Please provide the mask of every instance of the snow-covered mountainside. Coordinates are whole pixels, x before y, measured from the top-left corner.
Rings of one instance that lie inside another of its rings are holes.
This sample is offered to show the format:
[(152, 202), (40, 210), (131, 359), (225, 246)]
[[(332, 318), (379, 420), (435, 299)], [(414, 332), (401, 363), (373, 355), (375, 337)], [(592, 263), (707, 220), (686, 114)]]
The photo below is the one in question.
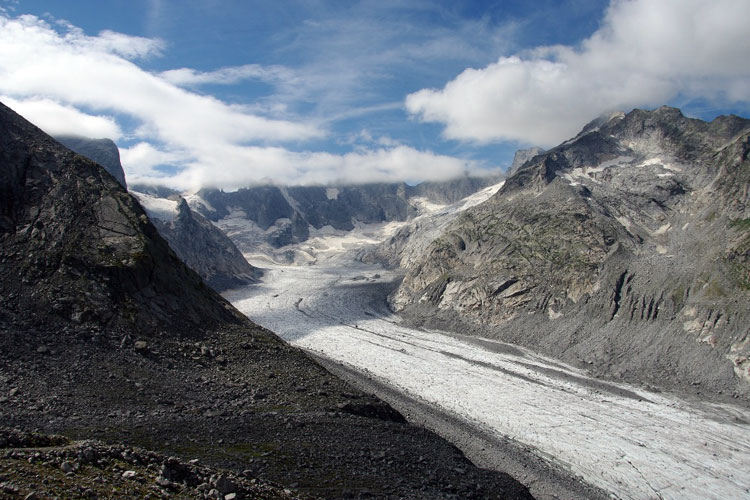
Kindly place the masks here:
[(461, 212), (486, 201), (502, 187), (504, 180), (499, 183), (489, 186), (454, 203), (446, 205), (436, 205), (423, 202), (420, 215), (412, 219), (408, 223), (403, 225), (392, 235), (383, 241), (379, 241), (377, 245), (363, 248), (359, 254), (359, 259), (365, 262), (378, 262), (388, 267), (399, 267), (403, 269), (408, 269), (421, 258), (432, 242), (439, 237), (446, 228)]
[(750, 394), (750, 179), (750, 120), (726, 115), (708, 123), (684, 117), (679, 110), (664, 107), (656, 110), (620, 113), (592, 122), (578, 136), (524, 163), (489, 201), (461, 213), (414, 259), (406, 261), (406, 277), (389, 302), (416, 325), (458, 328), (533, 348), (609, 377), (693, 389), (719, 396), (726, 393), (747, 398)]
[(159, 232), (167, 241), (175, 252), (188, 266), (199, 274), (207, 284), (218, 291), (243, 286), (257, 281), (262, 271), (250, 265), (232, 241), (218, 228), (198, 213), (190, 209), (185, 199), (180, 197), (162, 198), (134, 191), (132, 193), (138, 200)]
[(226, 231), (245, 255), (261, 253), (280, 255), (275, 249), (307, 241), (323, 232), (337, 231), (341, 234), (374, 224), (405, 221), (419, 214), (425, 203), (443, 205), (453, 203), (490, 185), (497, 183), (499, 179), (495, 177), (462, 177), (451, 181), (426, 183), (411, 186), (404, 183), (328, 186), (260, 186), (244, 188), (234, 192), (225, 192), (213, 189), (204, 189), (186, 198), (191, 207)]

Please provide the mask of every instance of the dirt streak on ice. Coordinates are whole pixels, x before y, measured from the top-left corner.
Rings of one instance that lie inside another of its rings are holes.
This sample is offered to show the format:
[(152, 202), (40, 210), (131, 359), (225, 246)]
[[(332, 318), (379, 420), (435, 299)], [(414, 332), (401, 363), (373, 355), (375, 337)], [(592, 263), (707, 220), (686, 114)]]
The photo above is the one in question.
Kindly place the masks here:
[(409, 394), (436, 405), (489, 432), (508, 437), (536, 449), (540, 455), (554, 461), (619, 498), (750, 498), (750, 412), (736, 407), (689, 403), (671, 395), (650, 393), (624, 385), (592, 381), (582, 372), (524, 350), (487, 342), (470, 341), (437, 332), (426, 332), (403, 327), (388, 310), (383, 298), (393, 277), (383, 270), (356, 264), (270, 268), (260, 285), (226, 294), (229, 300), (252, 319), (296, 345), (366, 372)]

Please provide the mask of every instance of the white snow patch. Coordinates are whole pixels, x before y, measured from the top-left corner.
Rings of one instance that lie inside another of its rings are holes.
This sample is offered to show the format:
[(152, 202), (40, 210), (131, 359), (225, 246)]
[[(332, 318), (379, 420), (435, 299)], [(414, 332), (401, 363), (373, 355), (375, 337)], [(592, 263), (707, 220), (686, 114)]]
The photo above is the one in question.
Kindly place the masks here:
[(675, 172), (682, 172), (683, 168), (671, 163), (665, 163), (661, 166), (667, 170), (669, 170)]
[(184, 196), (190, 208), (196, 211), (200, 212), (205, 211), (214, 212), (216, 211), (214, 207), (204, 199), (197, 194), (190, 194)]
[(328, 200), (335, 200), (337, 199), (340, 192), (340, 190), (336, 188), (326, 188), (326, 196)]
[(417, 209), (419, 215), (433, 213), (445, 208), (448, 205), (438, 204), (434, 203), (424, 197), (414, 197), (409, 200), (410, 205)]
[(619, 216), (615, 219), (621, 224), (629, 231), (631, 230), (633, 225), (631, 220), (623, 216)]
[(150, 217), (168, 222), (174, 219), (178, 212), (178, 201), (159, 197), (148, 194), (135, 191), (130, 191), (131, 194), (137, 198), (139, 202)]
[(657, 157), (656, 157), (644, 161), (637, 165), (636, 167), (640, 168), (652, 165), (663, 165), (663, 162), (661, 158)]
[(501, 181), (501, 182), (485, 188), (465, 198), (457, 203), (456, 211), (462, 211), (480, 204), (486, 201), (497, 193), (504, 185), (505, 181)]
[(554, 311), (551, 307), (549, 307), (547, 313), (548, 311), (548, 315), (549, 319), (554, 320), (561, 318), (563, 316), (562, 312), (558, 312)]
[(580, 184), (579, 180), (590, 180), (596, 182), (600, 182), (595, 178), (594, 174), (602, 172), (611, 167), (620, 167), (629, 166), (633, 159), (632, 157), (622, 155), (610, 160), (605, 161), (596, 166), (587, 166), (574, 168), (562, 175), (562, 177), (567, 180), (571, 186), (581, 185)]
[[(663, 159), (659, 157), (655, 157), (646, 160), (636, 165), (636, 168), (642, 168), (655, 165), (660, 166), (664, 169), (673, 172), (682, 172), (684, 168), (677, 164)], [(660, 174), (660, 176), (665, 176), (665, 174)]]

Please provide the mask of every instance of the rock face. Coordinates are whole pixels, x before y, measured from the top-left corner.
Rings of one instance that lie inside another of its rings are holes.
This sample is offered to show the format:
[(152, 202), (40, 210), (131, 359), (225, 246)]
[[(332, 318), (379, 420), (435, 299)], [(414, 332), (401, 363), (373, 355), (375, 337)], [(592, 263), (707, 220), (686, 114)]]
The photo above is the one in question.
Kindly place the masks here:
[[(167, 212), (149, 209), (151, 197), (134, 191), (136, 195), (159, 232), (181, 260), (200, 275), (208, 285), (218, 291), (249, 284), (257, 281), (261, 274), (259, 270), (249, 265), (236, 247), (224, 233), (199, 214), (190, 210), (186, 204), (173, 202), (175, 209)], [(54, 138), (61, 144), (103, 166), (121, 185), (127, 189), (124, 173), (119, 158), (119, 151), (115, 143), (109, 139), (92, 139), (75, 136), (61, 136)], [(179, 197), (169, 190), (146, 190), (164, 198)]]
[(506, 174), (509, 177), (513, 175), (522, 165), (536, 156), (544, 152), (544, 150), (540, 148), (536, 147), (531, 148), (518, 150), (514, 155), (514, 159)]
[[(178, 257), (201, 276), (208, 285), (218, 291), (247, 285), (256, 282), (261, 277), (261, 271), (249, 264), (231, 240), (218, 228), (198, 213), (191, 210), (184, 198), (178, 197), (174, 200), (156, 200), (150, 196), (134, 192), (159, 232), (167, 241)], [(173, 213), (170, 205), (174, 205)]]
[(182, 263), (158, 234), (135, 199), (96, 163), (66, 149), (4, 106), (0, 110), (0, 121), (3, 131), (0, 141), (0, 231), (3, 295), (3, 316), (30, 321), (28, 311), (39, 309), (52, 312), (61, 321), (102, 324), (147, 333), (162, 327), (181, 325), (195, 327), (239, 320), (241, 316), (227, 303), (203, 284), (199, 277)]
[(125, 175), (120, 161), (119, 150), (114, 142), (109, 139), (93, 139), (75, 136), (58, 136), (54, 138), (63, 145), (77, 153), (82, 155), (103, 166), (121, 185), (127, 189)]
[(702, 392), (749, 395), (750, 385), (748, 326), (750, 322), (750, 121), (734, 116), (720, 117), (709, 123), (684, 117), (677, 109), (663, 107), (656, 110), (614, 114), (591, 123), (575, 138), (524, 163), (491, 200), (463, 213), (436, 238), (409, 269), (399, 289), (390, 298), (392, 307), (421, 324), (468, 328), (477, 332), (537, 349), (605, 376), (680, 388), (699, 387)]
[(428, 248), (462, 212), (487, 200), (503, 186), (503, 181), (480, 190), (464, 198), (457, 202), (420, 215), (411, 220), (382, 243), (373, 247), (365, 248), (358, 256), (359, 260), (372, 263), (376, 262), (390, 268), (400, 268), (404, 270), (408, 270), (418, 263)]

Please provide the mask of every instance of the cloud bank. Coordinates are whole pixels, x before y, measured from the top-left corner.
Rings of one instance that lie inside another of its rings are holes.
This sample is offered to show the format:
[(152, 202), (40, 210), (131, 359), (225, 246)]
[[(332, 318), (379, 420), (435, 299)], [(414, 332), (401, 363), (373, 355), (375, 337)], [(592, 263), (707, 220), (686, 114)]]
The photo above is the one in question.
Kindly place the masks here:
[(207, 73), (184, 68), (157, 74), (143, 70), (135, 61), (159, 56), (166, 47), (158, 40), (105, 31), (93, 37), (72, 25), (62, 22), (50, 23), (30, 15), (11, 18), (0, 14), (0, 99), (51, 134), (75, 134), (92, 137), (124, 138), (133, 146), (121, 148), (121, 155), (129, 182), (163, 183), (179, 189), (193, 189), (210, 186), (232, 189), (254, 183), (272, 180), (281, 183), (365, 182), (400, 179), (445, 178), (458, 175), (472, 166), (465, 161), (401, 146), (362, 150), (344, 155), (316, 152), (292, 152), (279, 144), (296, 144), (325, 137), (327, 131), (318, 124), (299, 120), (277, 119), (252, 113), (249, 108), (225, 103), (212, 96), (199, 94), (184, 87), (215, 83), (230, 83), (249, 78), (268, 80), (287, 77), (284, 68), (250, 65)]
[(440, 89), (424, 89), (406, 96), (406, 109), (421, 121), (442, 123), (446, 138), (483, 143), (500, 140), (510, 140), (550, 147), (574, 135), (584, 123), (606, 111), (661, 105), (677, 97), (688, 99), (700, 98), (719, 103), (750, 102), (750, 37), (747, 30), (747, 21), (750, 17), (750, 2), (743, 0), (613, 0), (598, 30), (578, 46), (555, 46), (541, 47), (499, 60), (481, 69), (467, 69)]

